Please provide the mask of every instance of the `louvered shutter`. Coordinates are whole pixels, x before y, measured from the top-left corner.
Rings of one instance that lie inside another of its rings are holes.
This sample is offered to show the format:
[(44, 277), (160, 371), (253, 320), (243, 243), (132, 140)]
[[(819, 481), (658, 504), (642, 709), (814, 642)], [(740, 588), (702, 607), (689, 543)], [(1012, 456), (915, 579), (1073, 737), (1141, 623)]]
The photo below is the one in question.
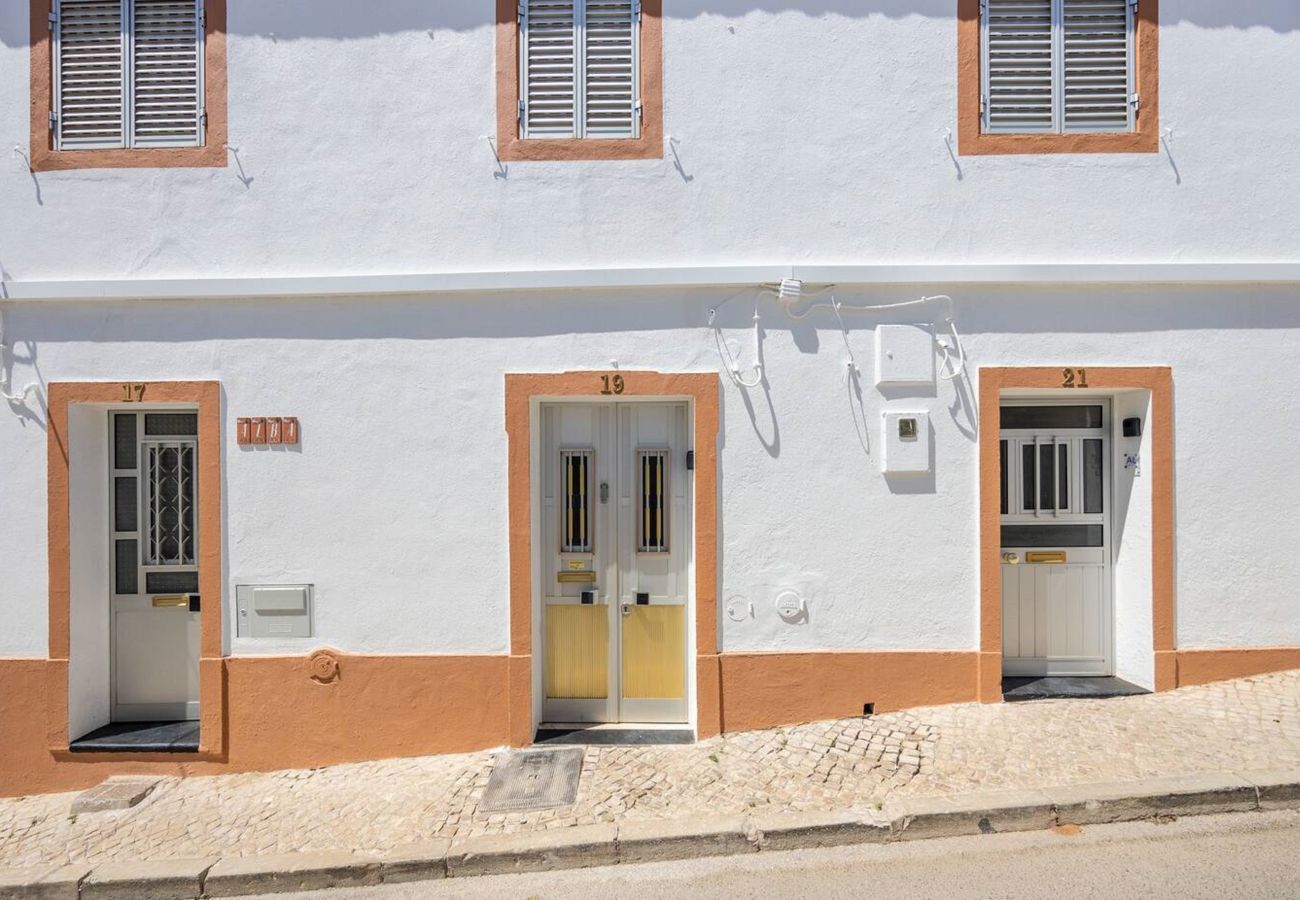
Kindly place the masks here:
[(56, 0), (51, 23), (53, 33), (54, 121), (59, 149), (200, 146), (203, 142), (203, 0)]
[(524, 0), (520, 7), (521, 43), (521, 131), (524, 138), (571, 138), (578, 134), (577, 52), (578, 24), (576, 0)]
[(982, 31), (983, 59), (981, 68), (985, 131), (1020, 133), (1054, 131), (1053, 0), (985, 0), (982, 4)]
[(520, 32), (520, 128), (523, 138), (630, 138), (639, 136), (639, 0), (522, 0), (519, 10)]
[(1062, 24), (1064, 97), (1062, 114), (1063, 130), (1070, 132), (1110, 132), (1125, 131), (1132, 128), (1133, 86), (1133, 11), (1130, 0), (1063, 0)]
[(981, 0), (981, 98), (984, 131), (994, 133), (1124, 132), (1133, 129), (1137, 97), (1134, 89), (1135, 0)]
[(203, 130), (201, 120), (203, 91), (201, 57), (202, 38), (200, 0), (132, 0), (132, 17), (133, 133), (135, 147), (196, 146), (201, 143)]
[(125, 143), (124, 63), (126, 52), (124, 38), (125, 0), (59, 0), (52, 24), (55, 37), (53, 95), (57, 141), (61, 148), (121, 148)]
[(585, 137), (635, 138), (639, 132), (638, 95), (639, 91), (639, 3), (634, 0), (585, 0), (583, 45), (584, 49), (583, 73)]

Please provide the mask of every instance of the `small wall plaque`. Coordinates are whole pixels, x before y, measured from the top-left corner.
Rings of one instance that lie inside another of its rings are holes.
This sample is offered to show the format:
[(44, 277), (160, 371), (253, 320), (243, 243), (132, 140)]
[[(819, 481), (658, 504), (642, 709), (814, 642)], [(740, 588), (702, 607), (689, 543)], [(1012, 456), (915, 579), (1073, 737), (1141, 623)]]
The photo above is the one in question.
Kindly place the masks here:
[(295, 417), (239, 417), (237, 421), (236, 435), (238, 446), (267, 446), (296, 445), (300, 442), (299, 420)]

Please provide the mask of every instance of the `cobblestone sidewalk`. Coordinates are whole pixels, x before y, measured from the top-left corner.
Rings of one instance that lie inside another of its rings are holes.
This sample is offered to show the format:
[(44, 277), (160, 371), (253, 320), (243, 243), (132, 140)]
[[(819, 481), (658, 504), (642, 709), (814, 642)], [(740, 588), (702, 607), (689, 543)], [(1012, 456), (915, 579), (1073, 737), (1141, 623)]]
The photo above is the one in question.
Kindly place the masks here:
[(0, 867), (123, 860), (252, 855), (330, 849), (378, 851), (428, 838), (538, 830), (598, 822), (693, 817), (780, 810), (852, 810), (875, 806), (892, 794), (919, 796), (1135, 779), (1154, 776), (1300, 766), (1300, 675), (1299, 671), (1144, 696), (1101, 701), (1056, 701), (988, 706), (955, 705), (723, 736), (689, 746), (587, 748), (575, 804), (542, 812), (487, 816), (477, 812), (495, 757), (488, 753), (388, 761), (316, 769), (163, 781), (137, 808), (72, 817), (73, 793), (0, 800)]

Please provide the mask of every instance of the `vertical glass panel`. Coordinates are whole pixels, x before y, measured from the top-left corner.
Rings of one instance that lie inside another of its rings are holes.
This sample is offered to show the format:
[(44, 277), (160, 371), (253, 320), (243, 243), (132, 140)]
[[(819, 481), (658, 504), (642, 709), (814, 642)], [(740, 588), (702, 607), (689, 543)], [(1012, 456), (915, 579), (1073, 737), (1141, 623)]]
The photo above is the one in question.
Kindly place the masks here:
[(1070, 487), (1069, 444), (1060, 444), (1058, 448), (1058, 501), (1060, 510), (1064, 511), (1070, 508)]
[(1083, 442), (1083, 513), (1100, 513), (1104, 512), (1103, 489), (1103, 441), (1099, 439), (1088, 439)]
[(147, 527), (145, 562), (150, 565), (194, 565), (194, 514), (195, 502), (194, 445), (187, 443), (146, 444), (146, 511)]
[(1052, 444), (1039, 444), (1040, 471), (1039, 484), (1039, 508), (1044, 511), (1056, 509), (1055, 504), (1053, 482), (1056, 475), (1056, 468)]
[(1000, 443), (1000, 486), (1001, 514), (1008, 514), (1009, 508), (1008, 442), (1003, 439)]
[(114, 469), (135, 469), (137, 465), (137, 423), (135, 414), (114, 414), (113, 419)]
[(590, 553), (593, 548), (591, 537), (592, 532), (590, 490), (592, 450), (567, 450), (561, 452), (561, 476), (564, 500), (562, 511), (562, 553)]
[(114, 589), (116, 594), (123, 595), (135, 595), (138, 591), (137, 540), (132, 539), (114, 541)]
[(666, 526), (666, 473), (667, 451), (638, 451), (639, 473), (641, 503), (639, 553), (668, 553)]
[(138, 528), (138, 479), (134, 477), (116, 477), (114, 481), (114, 530), (118, 532), (136, 532)]
[(1036, 466), (1035, 449), (1033, 444), (1024, 444), (1022, 448), (1022, 486), (1023, 510), (1028, 511), (1033, 511), (1037, 508), (1036, 501), (1038, 490), (1036, 479), (1037, 468)]

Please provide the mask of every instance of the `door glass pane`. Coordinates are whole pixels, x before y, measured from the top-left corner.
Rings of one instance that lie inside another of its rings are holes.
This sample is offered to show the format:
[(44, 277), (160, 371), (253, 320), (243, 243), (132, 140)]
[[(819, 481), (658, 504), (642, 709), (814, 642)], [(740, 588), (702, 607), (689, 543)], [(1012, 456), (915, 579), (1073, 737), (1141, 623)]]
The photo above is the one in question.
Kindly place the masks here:
[(137, 423), (135, 414), (115, 414), (113, 418), (114, 462), (114, 468), (129, 470), (137, 467)]
[(1069, 494), (1070, 471), (1069, 464), (1069, 446), (1061, 443), (1058, 447), (1058, 463), (1057, 468), (1059, 508), (1063, 511), (1070, 509)]
[(662, 450), (650, 451), (638, 451), (640, 491), (640, 513), (638, 550), (642, 553), (668, 553), (666, 526), (666, 484), (667, 452)]
[(116, 477), (114, 481), (114, 530), (118, 532), (136, 532), (138, 528), (138, 508), (137, 477)]
[(1000, 443), (1000, 488), (1001, 514), (1008, 514), (1009, 502), (1008, 442), (1003, 439)]
[(194, 543), (194, 445), (187, 443), (172, 444), (150, 444), (146, 446), (146, 565), (191, 565), (195, 564)]
[(1005, 406), (1001, 408), (1001, 428), (1006, 429), (1050, 429), (1073, 428), (1102, 428), (1102, 406), (1067, 405), (1059, 406), (1034, 406)]
[(1085, 513), (1102, 513), (1104, 508), (1103, 495), (1103, 441), (1099, 439), (1088, 439), (1083, 442), (1083, 496)]
[(145, 436), (197, 436), (197, 413), (150, 413), (145, 415)]
[(1038, 492), (1036, 477), (1037, 469), (1034, 448), (1034, 444), (1024, 444), (1022, 448), (1022, 488), (1021, 495), (1023, 499), (1022, 507), (1026, 511), (1034, 511), (1036, 507), (1036, 499)]
[(1003, 525), (1001, 532), (1002, 547), (1102, 547), (1103, 525), (1052, 525), (1024, 524), (1024, 525)]
[(137, 540), (119, 540), (114, 542), (114, 561), (115, 565), (114, 590), (117, 595), (135, 595), (138, 591)]
[(593, 551), (590, 490), (592, 450), (568, 450), (561, 452), (561, 476), (564, 494), (561, 551), (567, 553), (589, 553)]
[(1049, 444), (1040, 444), (1039, 449), (1040, 470), (1039, 483), (1039, 509), (1046, 511), (1055, 509), (1053, 481), (1056, 476), (1056, 466), (1054, 461), (1053, 446)]
[(150, 594), (161, 593), (198, 593), (198, 572), (148, 572), (145, 576), (146, 585), (145, 592)]

